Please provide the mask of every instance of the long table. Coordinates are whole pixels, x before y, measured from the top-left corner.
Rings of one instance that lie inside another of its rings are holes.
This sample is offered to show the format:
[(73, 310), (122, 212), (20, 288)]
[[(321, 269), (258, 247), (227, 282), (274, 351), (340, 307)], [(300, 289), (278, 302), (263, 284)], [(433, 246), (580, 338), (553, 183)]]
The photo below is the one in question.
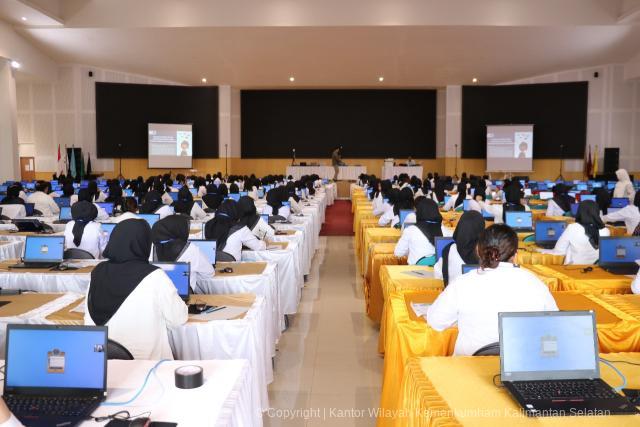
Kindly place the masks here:
[[(286, 171), (286, 176), (292, 175), (295, 180), (300, 179), (300, 176), (316, 174), (322, 179), (333, 179), (334, 175), (334, 166), (320, 165), (318, 166), (287, 166)], [(364, 166), (339, 166), (338, 180), (356, 181), (361, 174), (366, 174), (368, 169)]]
[(423, 166), (383, 166), (381, 173), (382, 179), (391, 179), (395, 176), (405, 173), (409, 175), (410, 177), (415, 176), (423, 180)]

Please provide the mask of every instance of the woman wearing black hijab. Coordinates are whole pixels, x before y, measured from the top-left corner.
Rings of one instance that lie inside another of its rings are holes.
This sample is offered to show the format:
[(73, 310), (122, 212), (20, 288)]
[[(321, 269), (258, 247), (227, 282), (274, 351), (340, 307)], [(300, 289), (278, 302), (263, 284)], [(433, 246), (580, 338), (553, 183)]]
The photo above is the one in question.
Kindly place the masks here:
[(190, 244), (188, 240), (190, 231), (190, 222), (187, 217), (180, 215), (170, 215), (154, 224), (151, 231), (153, 246), (153, 257), (154, 261), (167, 262), (189, 262), (191, 274), (191, 287), (198, 289), (197, 282), (212, 277), (215, 273), (213, 267), (208, 258), (195, 244)]
[[(391, 227), (400, 227), (400, 218), (399, 218), (401, 210), (414, 210), (414, 195), (412, 189), (408, 186), (400, 190), (398, 202), (394, 204), (393, 209), (393, 218), (391, 222)], [(415, 222), (414, 220), (410, 220), (410, 222)]]
[(12, 184), (7, 190), (7, 194), (4, 198), (0, 203), (1, 205), (19, 204), (24, 205), (25, 203), (23, 199), (19, 197), (20, 192), (20, 188)]
[(282, 202), (286, 200), (287, 196), (285, 187), (278, 187), (272, 189), (268, 191), (266, 196), (267, 204), (264, 208), (263, 213), (275, 216), (280, 216), (286, 219), (289, 217), (291, 212), (289, 207), (283, 206)]
[(99, 221), (106, 221), (109, 219), (109, 215), (104, 208), (97, 205), (93, 202), (93, 198), (90, 192), (87, 188), (83, 188), (85, 189), (80, 189), (77, 195), (77, 200), (74, 204), (73, 198), (71, 201), (73, 206), (79, 202), (83, 201), (88, 202), (95, 206), (97, 210), (97, 215), (96, 219)]
[(443, 236), (442, 222), (442, 218), (437, 205), (433, 200), (425, 198), (420, 198), (416, 207), (416, 221), (415, 225), (405, 227), (399, 240), (395, 248), (394, 253), (397, 257), (407, 256), (409, 265), (425, 265), (432, 266), (436, 263), (435, 256), (435, 237)]
[(265, 222), (257, 212), (253, 199), (248, 196), (242, 196), (237, 203), (237, 207), (239, 218), (239, 225), (245, 225), (258, 239), (267, 241), (272, 239), (275, 235), (275, 230), (266, 222)]
[(239, 223), (239, 216), (237, 207), (237, 203), (232, 200), (224, 200), (216, 212), (215, 217), (207, 222), (205, 226), (205, 238), (208, 240), (216, 240), (217, 251), (222, 251), (231, 256), (237, 261), (241, 261), (241, 255), (242, 247), (245, 246), (252, 250), (262, 250), (266, 249), (265, 243), (257, 239), (245, 225)]
[(446, 203), (442, 210), (446, 211), (459, 209), (463, 209), (462, 208), (463, 203), (467, 196), (467, 182), (460, 182), (457, 186), (457, 196), (452, 196), (448, 203)]
[(235, 182), (231, 184), (230, 183), (229, 189), (229, 193), (232, 194), (239, 194), (240, 190), (239, 191), (239, 187)]
[(596, 201), (603, 215), (608, 215), (608, 208), (611, 203), (611, 195), (605, 188), (601, 187), (593, 191), (596, 196)]
[[(105, 195), (99, 190), (96, 182), (92, 180), (88, 183), (88, 187), (87, 187), (93, 198), (92, 202), (101, 202), (105, 201)], [(120, 192), (120, 195), (122, 195), (122, 192)]]
[(454, 242), (446, 246), (442, 252), (442, 256), (434, 268), (436, 278), (442, 277), (446, 288), (446, 286), (462, 273), (462, 265), (467, 264), (478, 264), (479, 260), (476, 248), (479, 237), (481, 233), (485, 228), (485, 222), (482, 214), (476, 211), (465, 211), (461, 217), (453, 234)]
[(557, 183), (553, 188), (553, 198), (548, 201), (548, 205), (546, 213), (546, 217), (563, 216), (569, 212), (571, 212), (571, 204), (575, 201), (567, 193), (567, 188), (561, 183)]
[(97, 265), (92, 272), (87, 298), (87, 309), (85, 313), (85, 325), (107, 325), (109, 329), (109, 337), (126, 347), (136, 359), (156, 360), (173, 359), (168, 337), (168, 329), (178, 327), (187, 321), (187, 306), (178, 295), (177, 291), (170, 278), (160, 269), (149, 263), (152, 241), (150, 227), (146, 221), (135, 219), (129, 219), (118, 224), (113, 231), (104, 253), (106, 261)]
[(208, 209), (214, 210), (218, 208), (220, 204), (223, 200), (223, 198), (218, 192), (218, 188), (215, 184), (210, 184), (206, 186), (207, 193), (202, 198), (203, 202)]
[(184, 215), (195, 220), (201, 220), (206, 218), (206, 213), (202, 208), (193, 201), (193, 196), (188, 187), (184, 186), (178, 191), (178, 199), (172, 205), (176, 214)]
[(605, 226), (601, 219), (598, 204), (593, 201), (587, 200), (580, 202), (576, 216), (576, 222), (568, 225), (556, 243), (554, 249), (543, 252), (557, 254), (565, 256), (564, 265), (575, 264), (586, 265), (593, 264), (599, 259), (599, 238), (609, 236), (610, 232)]
[(523, 212), (528, 209), (520, 202), (523, 197), (523, 193), (520, 189), (518, 184), (513, 183), (504, 189), (505, 197), (506, 201), (503, 205), (503, 213), (502, 218), (503, 222), (506, 222), (506, 212), (510, 211), (519, 212)]
[(62, 190), (63, 193), (61, 197), (70, 198), (75, 194), (75, 188), (73, 187), (73, 183), (69, 181), (68, 181), (63, 185)]
[(65, 248), (77, 248), (89, 252), (95, 259), (99, 258), (107, 242), (101, 228), (101, 224), (95, 221), (98, 214), (98, 210), (94, 204), (87, 201), (79, 201), (71, 207), (72, 220), (66, 224), (64, 233), (65, 237)]
[(163, 204), (162, 197), (158, 191), (153, 190), (148, 192), (145, 196), (142, 204), (139, 208), (139, 212), (142, 214), (151, 214), (155, 213), (159, 214), (161, 219), (173, 214), (172, 208)]
[(391, 188), (387, 193), (386, 197), (388, 200), (384, 205), (384, 211), (379, 220), (378, 225), (382, 227), (389, 226), (393, 220), (395, 215), (394, 212), (394, 206), (399, 203), (400, 199), (400, 190), (395, 188)]

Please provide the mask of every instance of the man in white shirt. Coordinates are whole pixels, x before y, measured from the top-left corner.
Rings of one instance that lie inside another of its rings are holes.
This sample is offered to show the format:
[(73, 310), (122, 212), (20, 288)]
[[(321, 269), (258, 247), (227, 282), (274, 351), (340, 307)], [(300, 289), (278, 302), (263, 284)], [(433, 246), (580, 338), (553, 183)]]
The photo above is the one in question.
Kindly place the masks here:
[(50, 195), (45, 193), (47, 187), (47, 183), (39, 182), (36, 186), (36, 191), (27, 197), (27, 203), (34, 203), (34, 209), (40, 211), (44, 217), (58, 216), (60, 210), (58, 206)]

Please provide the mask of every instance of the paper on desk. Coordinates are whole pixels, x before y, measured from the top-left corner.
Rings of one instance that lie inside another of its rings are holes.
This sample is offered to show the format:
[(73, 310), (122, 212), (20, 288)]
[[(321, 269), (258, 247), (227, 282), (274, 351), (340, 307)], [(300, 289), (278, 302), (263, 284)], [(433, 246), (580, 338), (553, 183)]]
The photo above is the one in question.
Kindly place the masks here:
[(411, 306), (416, 316), (421, 317), (426, 317), (428, 309), (431, 304), (429, 303), (420, 303), (410, 302)]
[(93, 266), (95, 266), (104, 260), (97, 260), (93, 259), (95, 260), (70, 260), (65, 262), (64, 264), (70, 267), (79, 268), (83, 268)]
[(268, 250), (278, 250), (283, 249), (283, 247), (279, 245), (269, 245), (265, 248)]
[(250, 307), (231, 306), (227, 305), (225, 308), (215, 311), (211, 313), (205, 313), (193, 315), (189, 315), (189, 318), (195, 320), (202, 321), (223, 320), (227, 320), (235, 318), (249, 311)]
[(402, 273), (408, 275), (415, 277), (422, 278), (434, 278), (434, 272), (432, 271), (418, 270), (413, 270), (404, 272)]

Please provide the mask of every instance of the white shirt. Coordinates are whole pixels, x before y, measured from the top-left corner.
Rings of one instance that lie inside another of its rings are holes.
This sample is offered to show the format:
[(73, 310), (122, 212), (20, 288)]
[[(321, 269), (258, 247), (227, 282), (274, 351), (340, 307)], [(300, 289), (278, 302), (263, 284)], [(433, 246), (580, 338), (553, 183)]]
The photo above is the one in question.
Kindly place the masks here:
[(99, 259), (100, 258), (108, 240), (99, 223), (92, 221), (86, 224), (82, 236), (81, 241), (79, 246), (74, 245), (74, 241), (73, 228), (76, 222), (72, 220), (66, 224), (64, 233), (65, 239), (65, 248), (78, 248), (86, 251), (92, 254), (95, 259)]
[(378, 225), (382, 227), (387, 226), (392, 222), (395, 216), (394, 212), (393, 211), (393, 206), (387, 203), (386, 203), (382, 206), (384, 207), (384, 211), (382, 215), (380, 216), (379, 220)]
[(640, 294), (640, 271), (639, 271), (636, 276), (634, 280), (631, 285), (631, 289), (633, 294)]
[(126, 212), (124, 213), (111, 219), (111, 222), (116, 223), (118, 223), (124, 221), (128, 219), (140, 219), (140, 218), (137, 214), (130, 212)]
[(14, 416), (16, 415), (11, 414), (10, 418), (8, 419), (4, 422), (0, 424), (0, 427), (24, 427), (24, 425)]
[[(421, 258), (435, 255), (435, 248), (417, 226), (411, 226), (404, 229), (400, 238), (395, 247), (394, 254), (397, 257), (408, 256), (408, 265), (415, 265)], [(441, 228), (444, 236), (451, 235), (451, 231), (442, 225)]]
[(166, 205), (171, 205), (173, 202), (173, 198), (166, 192), (164, 192), (161, 197), (162, 203)]
[(275, 230), (270, 226), (260, 217), (256, 224), (251, 231), (254, 236), (261, 240), (271, 240), (275, 235)]
[(196, 203), (194, 203), (190, 212), (190, 216), (195, 220), (201, 220), (206, 218), (207, 217), (207, 213)]
[(566, 213), (565, 212), (554, 200), (550, 199), (549, 201), (548, 199), (548, 205), (546, 213), (546, 217), (562, 216)]
[[(127, 348), (136, 359), (154, 360), (173, 359), (172, 351), (169, 344), (168, 329), (180, 326), (187, 322), (188, 310), (187, 306), (178, 295), (177, 291), (171, 280), (161, 269), (157, 269), (144, 278), (125, 300), (107, 323), (109, 330), (109, 338), (118, 342)], [(86, 325), (95, 325), (87, 308), (84, 319)]]
[[(558, 239), (554, 248), (550, 250), (543, 250), (542, 253), (550, 253), (554, 254), (565, 255), (564, 265), (570, 265), (574, 264), (581, 265), (586, 265), (593, 264), (598, 260), (599, 254), (599, 250), (594, 248), (590, 243), (583, 226), (578, 223), (567, 224), (567, 227)], [(610, 236), (610, 232), (606, 227), (599, 230), (599, 235), (602, 237)]]
[(201, 198), (208, 193), (205, 186), (200, 186), (197, 193), (197, 197)]
[[(291, 214), (291, 209), (287, 206), (281, 206), (278, 210), (278, 214), (276, 214), (283, 217), (287, 220)], [(273, 214), (273, 208), (269, 205), (265, 205), (262, 209), (262, 214), (274, 215)]]
[[(458, 276), (462, 274), (462, 267), (465, 263), (459, 254), (456, 243), (453, 243), (450, 248), (448, 258), (448, 271), (449, 283), (453, 282)], [(434, 274), (435, 278), (442, 279), (443, 277), (443, 262), (444, 258), (442, 256), (434, 266)]]
[(615, 186), (613, 194), (613, 198), (625, 198), (625, 197), (629, 199), (632, 204), (635, 196), (635, 191), (632, 183), (629, 179), (624, 181), (618, 181)]
[(208, 279), (215, 275), (215, 271), (207, 256), (202, 251), (199, 247), (194, 244), (188, 244), (187, 248), (184, 251), (178, 258), (177, 262), (190, 262), (190, 282), (192, 289), (198, 289), (198, 282)]
[(292, 197), (289, 197), (288, 201), (289, 201), (291, 209), (290, 207), (290, 209), (292, 213), (298, 214), (302, 213), (302, 208), (298, 202)]
[(457, 325), (459, 331), (453, 355), (471, 355), (483, 346), (499, 341), (498, 324), (498, 312), (548, 311), (558, 311), (557, 306), (547, 286), (531, 272), (523, 268), (518, 268), (509, 263), (500, 263), (497, 269), (477, 270), (459, 276), (449, 284), (428, 309), (426, 322), (438, 332)]
[(221, 250), (233, 256), (237, 261), (241, 261), (241, 254), (243, 245), (253, 251), (266, 250), (266, 244), (264, 241), (258, 240), (256, 236), (245, 226), (228, 236), (225, 247)]
[(171, 206), (165, 205), (157, 209), (154, 213), (159, 214), (159, 219), (163, 219), (166, 217), (174, 214), (174, 210)]
[(605, 215), (601, 218), (606, 222), (611, 222), (624, 221), (627, 230), (627, 234), (631, 235), (640, 222), (640, 210), (637, 206), (633, 205), (628, 205), (616, 212)]
[(40, 191), (37, 191), (28, 196), (27, 201), (29, 203), (34, 203), (34, 209), (40, 211), (44, 217), (56, 216), (59, 214), (60, 210), (58, 206), (50, 195)]

